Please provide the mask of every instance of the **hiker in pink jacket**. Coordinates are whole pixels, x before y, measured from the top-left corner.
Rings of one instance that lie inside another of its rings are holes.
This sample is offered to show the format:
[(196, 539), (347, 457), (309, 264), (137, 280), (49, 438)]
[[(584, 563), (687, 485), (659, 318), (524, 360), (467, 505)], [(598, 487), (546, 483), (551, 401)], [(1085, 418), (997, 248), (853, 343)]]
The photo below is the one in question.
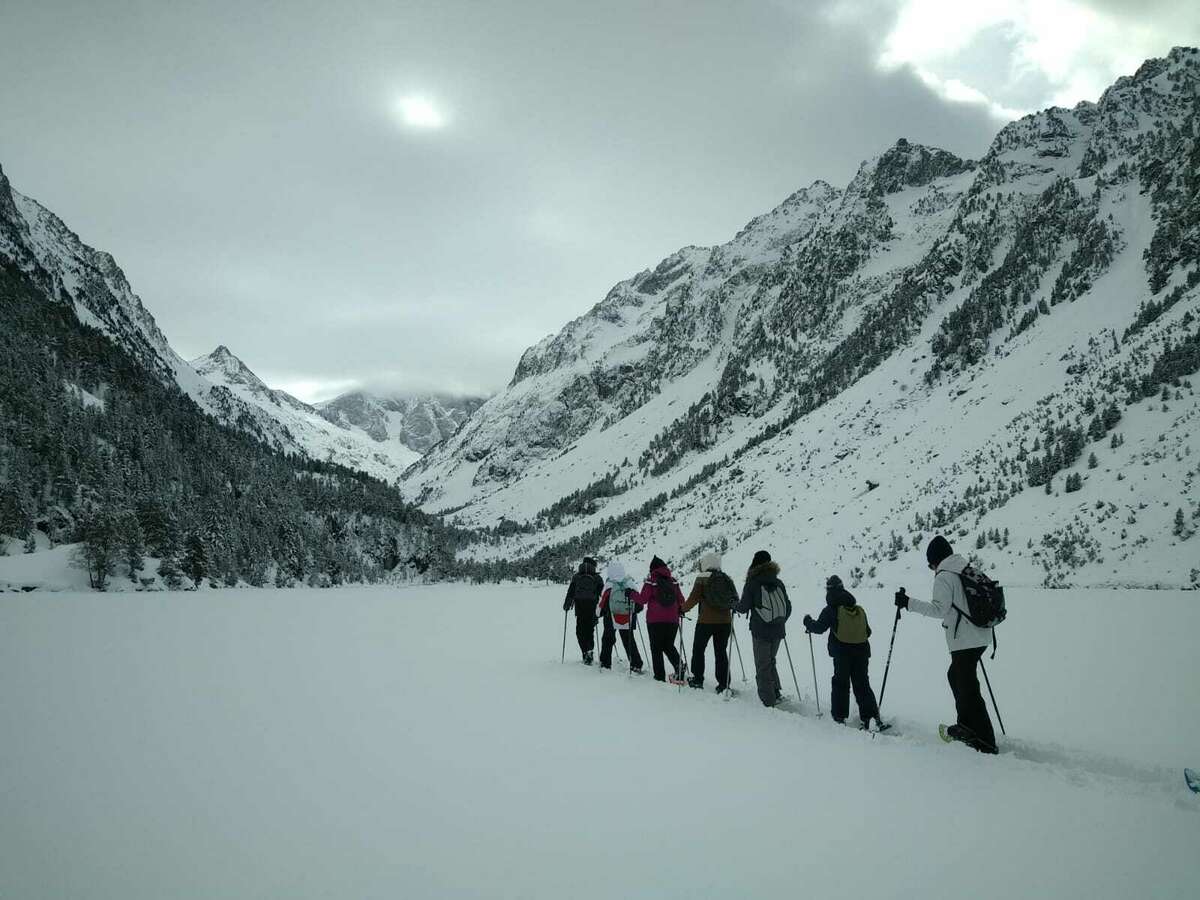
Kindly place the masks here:
[(656, 556), (651, 561), (649, 573), (640, 591), (633, 598), (635, 603), (646, 608), (646, 621), (649, 634), (650, 650), (655, 680), (666, 681), (666, 676), (663, 658), (664, 653), (674, 667), (673, 678), (678, 681), (683, 681), (686, 675), (686, 669), (675, 644), (681, 618), (684, 599), (681, 589), (665, 562)]

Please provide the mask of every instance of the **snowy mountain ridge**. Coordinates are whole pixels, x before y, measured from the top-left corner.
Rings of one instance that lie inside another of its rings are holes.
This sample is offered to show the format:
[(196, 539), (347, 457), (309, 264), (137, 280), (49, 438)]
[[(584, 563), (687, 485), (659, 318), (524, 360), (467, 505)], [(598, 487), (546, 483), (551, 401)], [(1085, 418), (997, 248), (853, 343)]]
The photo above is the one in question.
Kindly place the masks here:
[(441, 397), (413, 397), (399, 401), (370, 398), (376, 404), (394, 404), (404, 414), (390, 424), (397, 437), (393, 440), (335, 411), (353, 406), (351, 398), (368, 396), (359, 392), (331, 401), (318, 409), (264, 383), (224, 346), (189, 363), (177, 354), (110, 254), (90, 248), (48, 209), (16, 191), (0, 169), (0, 258), (10, 261), (52, 297), (72, 308), (80, 321), (107, 334), (164, 383), (172, 383), (218, 421), (247, 432), (276, 449), (340, 463), (392, 481), (425, 450), (452, 432), (479, 402)]
[(583, 552), (658, 554), (687, 564), (713, 544), (744, 555), (759, 546), (787, 547), (790, 558), (877, 584), (933, 530), (941, 530), (1024, 584), (1200, 584), (1200, 573), (1183, 544), (1200, 523), (1194, 492), (1196, 399), (1187, 376), (1200, 367), (1196, 331), (1200, 253), (1197, 188), (1200, 58), (1195, 49), (1178, 48), (1115, 83), (1097, 102), (1045, 111), (1006, 125), (977, 163), (903, 140), (863, 165), (842, 191), (818, 182), (749, 224), (726, 245), (680, 250), (655, 267), (616, 285), (591, 311), (524, 353), (510, 385), (407, 473), (402, 487), (429, 510), (452, 509), (457, 523), (495, 529), (473, 552), (482, 560), (523, 558), (559, 564)]

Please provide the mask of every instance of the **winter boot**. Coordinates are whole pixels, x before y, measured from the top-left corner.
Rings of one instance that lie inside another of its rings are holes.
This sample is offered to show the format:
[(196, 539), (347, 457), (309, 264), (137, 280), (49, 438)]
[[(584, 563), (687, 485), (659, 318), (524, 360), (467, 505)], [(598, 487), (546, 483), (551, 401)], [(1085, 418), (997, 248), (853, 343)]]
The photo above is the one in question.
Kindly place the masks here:
[(583, 664), (590, 666), (593, 664), (593, 653), (590, 651), (585, 651), (583, 654)]
[(697, 689), (703, 689), (703, 678), (701, 677), (691, 676), (687, 681), (688, 686)]

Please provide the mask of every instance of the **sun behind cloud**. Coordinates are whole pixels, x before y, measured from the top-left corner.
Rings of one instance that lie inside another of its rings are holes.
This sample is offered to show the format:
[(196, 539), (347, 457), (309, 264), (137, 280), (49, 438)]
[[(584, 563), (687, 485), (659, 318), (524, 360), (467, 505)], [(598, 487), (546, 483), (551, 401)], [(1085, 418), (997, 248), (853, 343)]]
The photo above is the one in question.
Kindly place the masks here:
[(440, 129), (446, 125), (447, 118), (444, 112), (427, 96), (416, 94), (402, 96), (397, 102), (396, 107), (404, 125), (413, 129), (428, 130)]

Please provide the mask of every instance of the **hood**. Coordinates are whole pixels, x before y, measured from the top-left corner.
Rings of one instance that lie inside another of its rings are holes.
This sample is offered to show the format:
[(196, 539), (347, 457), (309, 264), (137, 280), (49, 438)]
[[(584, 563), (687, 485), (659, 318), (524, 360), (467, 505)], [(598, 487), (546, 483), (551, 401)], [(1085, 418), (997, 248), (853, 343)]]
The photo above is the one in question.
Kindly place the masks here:
[(707, 572), (715, 570), (720, 570), (722, 560), (720, 554), (713, 552), (709, 552), (700, 557), (699, 564), (699, 568), (701, 572)]
[(848, 591), (844, 587), (840, 586), (826, 590), (826, 603), (830, 606), (839, 606), (852, 607), (857, 605), (856, 598)]
[(580, 565), (578, 571), (581, 574), (596, 574), (596, 561), (589, 557), (583, 560)]
[(606, 580), (613, 583), (625, 581), (626, 577), (626, 569), (623, 563), (619, 561), (613, 561), (609, 563), (606, 572)]
[(773, 561), (769, 561), (756, 566), (751, 567), (747, 573), (747, 578), (753, 578), (757, 577), (772, 578), (777, 577), (780, 571), (780, 565)]
[(959, 574), (968, 566), (968, 562), (965, 558), (958, 554), (953, 554), (941, 562), (938, 566), (937, 572), (947, 571), (955, 574)]
[(673, 575), (669, 567), (664, 563), (650, 568), (650, 575), (656, 577), (665, 577), (673, 579)]

